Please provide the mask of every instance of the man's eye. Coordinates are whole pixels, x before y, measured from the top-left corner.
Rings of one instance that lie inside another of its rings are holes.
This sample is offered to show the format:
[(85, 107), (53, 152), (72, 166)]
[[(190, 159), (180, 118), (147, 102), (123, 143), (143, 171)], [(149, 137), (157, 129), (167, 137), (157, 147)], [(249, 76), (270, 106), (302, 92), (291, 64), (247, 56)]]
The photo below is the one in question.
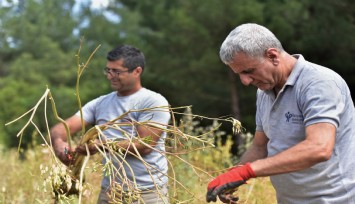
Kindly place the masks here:
[(245, 70), (241, 73), (248, 74), (249, 74), (253, 72), (253, 69), (247, 69), (249, 70)]

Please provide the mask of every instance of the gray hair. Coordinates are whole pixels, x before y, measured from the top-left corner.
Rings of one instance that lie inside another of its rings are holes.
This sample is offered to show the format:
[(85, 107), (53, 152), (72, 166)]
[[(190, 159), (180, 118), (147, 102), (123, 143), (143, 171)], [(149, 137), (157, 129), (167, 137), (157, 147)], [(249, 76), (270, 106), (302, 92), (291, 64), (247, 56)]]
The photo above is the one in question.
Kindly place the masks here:
[(226, 64), (230, 64), (238, 53), (244, 53), (249, 56), (257, 58), (261, 58), (264, 56), (265, 52), (268, 48), (276, 48), (281, 52), (285, 51), (284, 50), (280, 42), (272, 32), (266, 28), (257, 24), (251, 23), (246, 23), (248, 24), (243, 24), (237, 27), (231, 31), (222, 44), (220, 50), (220, 57), (222, 61)]

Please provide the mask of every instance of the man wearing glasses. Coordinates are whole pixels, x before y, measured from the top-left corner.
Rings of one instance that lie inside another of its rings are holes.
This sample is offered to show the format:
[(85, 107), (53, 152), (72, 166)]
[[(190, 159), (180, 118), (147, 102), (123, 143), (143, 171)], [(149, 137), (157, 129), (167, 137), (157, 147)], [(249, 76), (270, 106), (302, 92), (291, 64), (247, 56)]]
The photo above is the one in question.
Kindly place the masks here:
[[(160, 126), (166, 126), (171, 118), (168, 109), (168, 102), (162, 95), (142, 87), (141, 78), (145, 65), (145, 58), (142, 52), (136, 48), (128, 45), (122, 45), (112, 50), (108, 53), (106, 66), (103, 71), (105, 75), (110, 82), (111, 86), (114, 91), (106, 95), (101, 96), (87, 103), (82, 109), (85, 126), (96, 125), (109, 125), (114, 120), (123, 115), (121, 119), (115, 122), (116, 126), (111, 126), (103, 132), (102, 140), (107, 144), (115, 145), (111, 149), (116, 149), (121, 154), (109, 153), (103, 160), (103, 164), (113, 164), (113, 171), (109, 172), (104, 172), (98, 203), (102, 204), (120, 201), (124, 203), (168, 203), (167, 179), (167, 161), (164, 154), (165, 150), (164, 142), (166, 135), (162, 130), (153, 126), (137, 125), (140, 122), (150, 122)], [(67, 153), (75, 151), (68, 148), (67, 137), (64, 126), (60, 123), (52, 128), (50, 132), (54, 150), (59, 159), (68, 166), (72, 162)], [(66, 120), (72, 134), (81, 131), (82, 126), (80, 112), (78, 112), (74, 115)], [(138, 196), (133, 199), (125, 193), (134, 191), (138, 192)], [(86, 154), (85, 148), (81, 146), (76, 148), (76, 153)], [(91, 154), (98, 152), (98, 149), (91, 144), (90, 149)], [(140, 142), (142, 138), (145, 138), (144, 142)], [(125, 115), (128, 111), (132, 111)]]

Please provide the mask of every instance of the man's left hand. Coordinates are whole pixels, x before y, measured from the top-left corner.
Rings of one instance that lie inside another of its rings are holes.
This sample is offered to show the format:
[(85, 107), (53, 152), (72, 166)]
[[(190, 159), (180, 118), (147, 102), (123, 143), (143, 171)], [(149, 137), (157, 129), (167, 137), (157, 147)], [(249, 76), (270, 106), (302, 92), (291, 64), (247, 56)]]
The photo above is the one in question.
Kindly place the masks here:
[[(95, 154), (99, 151), (98, 148), (102, 146), (102, 145), (98, 139), (91, 141), (87, 143), (88, 149), (90, 155), (94, 155)], [(80, 145), (78, 145), (75, 150), (75, 152), (79, 154), (86, 155), (88, 154), (86, 147), (86, 145), (84, 144)]]

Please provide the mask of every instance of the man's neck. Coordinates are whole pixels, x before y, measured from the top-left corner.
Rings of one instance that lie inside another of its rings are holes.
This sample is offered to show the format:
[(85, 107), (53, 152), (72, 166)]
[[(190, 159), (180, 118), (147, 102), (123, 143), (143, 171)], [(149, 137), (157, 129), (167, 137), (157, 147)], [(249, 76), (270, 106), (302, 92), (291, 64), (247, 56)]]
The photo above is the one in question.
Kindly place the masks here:
[(120, 96), (128, 96), (133, 94), (139, 91), (140, 89), (141, 91), (142, 86), (138, 86), (140, 87), (136, 87), (132, 89), (124, 91), (117, 91), (117, 95)]
[(273, 90), (275, 94), (276, 97), (285, 84), (293, 69), (297, 61), (297, 59), (287, 53), (285, 53), (282, 58), (282, 62), (283, 66), (281, 67), (280, 74), (281, 75), (280, 79), (281, 79), (279, 84), (273, 88)]

